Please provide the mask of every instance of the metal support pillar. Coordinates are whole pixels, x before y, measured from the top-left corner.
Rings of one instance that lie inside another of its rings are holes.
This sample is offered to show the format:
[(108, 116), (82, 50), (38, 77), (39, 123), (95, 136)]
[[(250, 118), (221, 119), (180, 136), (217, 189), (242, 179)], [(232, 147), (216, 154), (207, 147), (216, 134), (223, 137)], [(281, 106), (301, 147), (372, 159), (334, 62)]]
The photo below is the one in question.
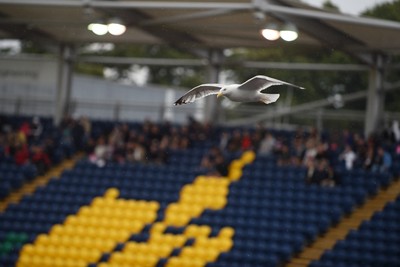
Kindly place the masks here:
[[(219, 73), (220, 74), (223, 56), (222, 51), (218, 50), (211, 50), (209, 56), (208, 75), (208, 79), (207, 83), (220, 83), (219, 77)], [(219, 111), (220, 111), (220, 104), (215, 95), (209, 97), (205, 98), (204, 121), (212, 123), (219, 123), (221, 118)]]
[(376, 130), (377, 130), (382, 122), (382, 117), (384, 109), (384, 99), (383, 76), (384, 76), (383, 69), (383, 59), (382, 55), (377, 55), (376, 57), (374, 66), (370, 69), (369, 74), (369, 82), (367, 96), (367, 105), (365, 121), (364, 132), (365, 136), (368, 136)]
[(57, 90), (56, 95), (55, 106), (55, 110), (54, 114), (53, 121), (55, 125), (59, 125), (62, 120), (69, 112), (69, 106), (71, 94), (72, 79), (73, 65), (73, 59), (74, 49), (72, 45), (62, 44), (60, 46), (60, 50), (58, 66)]

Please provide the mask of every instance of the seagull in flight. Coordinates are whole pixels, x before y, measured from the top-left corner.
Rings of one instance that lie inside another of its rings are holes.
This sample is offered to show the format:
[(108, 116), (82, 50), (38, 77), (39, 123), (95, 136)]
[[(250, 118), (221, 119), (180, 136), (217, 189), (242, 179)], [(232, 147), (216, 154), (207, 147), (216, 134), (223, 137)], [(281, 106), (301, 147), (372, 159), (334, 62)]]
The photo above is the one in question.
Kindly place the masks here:
[(253, 77), (241, 84), (232, 84), (228, 85), (222, 84), (203, 84), (193, 88), (177, 100), (173, 105), (180, 105), (190, 103), (207, 96), (212, 95), (217, 95), (217, 97), (225, 96), (232, 101), (239, 102), (261, 102), (268, 104), (275, 102), (279, 98), (280, 94), (268, 94), (260, 92), (271, 86), (278, 85), (286, 85), (301, 89), (305, 89), (305, 88), (263, 75), (258, 75)]

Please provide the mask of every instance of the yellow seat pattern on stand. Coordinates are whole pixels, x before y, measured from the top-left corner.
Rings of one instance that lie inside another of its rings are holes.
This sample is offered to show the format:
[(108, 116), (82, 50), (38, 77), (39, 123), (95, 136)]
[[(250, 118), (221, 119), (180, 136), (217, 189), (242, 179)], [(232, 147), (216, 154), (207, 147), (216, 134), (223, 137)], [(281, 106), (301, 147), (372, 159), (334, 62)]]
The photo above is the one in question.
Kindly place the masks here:
[[(191, 247), (184, 247), (180, 255), (175, 257), (171, 257), (166, 266), (168, 267), (179, 266), (191, 266), (189, 261), (193, 260), (196, 266), (205, 266), (209, 262), (214, 262), (222, 252), (226, 252), (230, 250), (233, 244), (232, 237), (233, 239), (234, 231), (230, 226), (222, 228), (217, 237), (210, 238), (207, 236), (198, 236), (193, 246)], [(189, 265), (185, 264), (189, 263)]]
[(171, 203), (167, 208), (164, 222), (168, 225), (175, 226), (185, 226), (193, 218), (199, 217), (205, 209), (212, 209), (216, 210), (221, 209), (226, 205), (228, 192), (229, 180), (218, 177), (208, 177), (198, 176), (193, 184), (187, 185), (184, 186), (180, 193), (180, 200), (176, 203)]
[[(177, 256), (168, 258), (167, 267), (204, 266), (209, 262), (215, 261), (222, 252), (229, 251), (233, 244), (234, 229), (230, 227), (225, 227), (221, 229), (217, 237), (210, 238), (211, 227), (206, 225), (187, 225), (189, 221), (193, 218), (199, 217), (203, 211), (207, 208), (216, 210), (221, 209), (227, 204), (227, 196), (229, 192), (229, 186), (231, 182), (240, 179), (242, 168), (247, 164), (251, 163), (255, 158), (254, 152), (248, 151), (243, 154), (241, 158), (235, 161), (230, 165), (228, 178), (199, 176), (195, 180), (192, 184), (186, 185), (182, 188), (178, 202), (172, 203), (167, 207), (164, 222), (155, 222), (150, 230), (150, 239), (145, 243), (127, 242), (122, 251), (113, 253), (108, 262), (99, 264), (99, 267), (135, 266), (152, 267), (156, 265), (160, 258), (167, 258), (175, 248), (182, 248), (181, 254)], [(186, 227), (182, 235), (165, 234), (164, 232), (167, 226), (175, 226)], [(194, 238), (196, 243), (191, 247), (183, 247), (188, 238)], [(234, 179), (230, 178), (234, 171), (240, 175)], [(147, 260), (136, 256), (138, 255), (147, 255)]]
[(26, 245), (22, 248), (17, 265), (19, 267), (58, 267), (56, 266), (65, 267), (86, 267), (89, 263), (96, 262), (100, 259), (102, 253), (111, 251), (118, 242), (124, 242), (134, 233), (140, 232), (146, 224), (154, 222), (159, 205), (157, 202), (152, 202), (118, 199), (119, 191), (116, 189), (109, 189), (103, 197), (96, 197), (92, 202), (90, 206), (82, 206), (76, 215), (71, 215), (67, 217), (63, 225), (54, 225), (48, 234), (40, 234), (36, 239), (34, 243)]
[[(204, 266), (209, 262), (215, 261), (221, 253), (229, 251), (233, 245), (234, 228), (228, 227), (222, 228), (216, 237), (209, 237), (212, 230), (211, 226), (188, 225), (189, 221), (200, 216), (205, 209), (219, 210), (226, 206), (230, 183), (236, 181), (241, 178), (243, 166), (252, 162), (255, 158), (254, 152), (248, 151), (243, 154), (241, 158), (233, 161), (229, 168), (229, 173), (227, 177), (212, 177), (198, 176), (192, 184), (186, 185), (182, 188), (178, 202), (169, 204), (166, 209), (164, 221), (154, 223), (159, 206), (159, 202), (117, 199), (119, 191), (113, 188), (108, 190), (104, 196), (94, 198), (90, 206), (82, 206), (77, 214), (68, 216), (62, 225), (54, 225), (48, 234), (40, 234), (33, 244), (25, 245), (21, 251), (17, 267), (83, 267), (89, 264), (98, 262), (102, 254), (111, 252), (117, 243), (125, 242), (124, 250), (113, 252), (107, 262), (98, 263), (97, 267), (130, 267), (134, 266), (147, 267), (154, 267), (161, 258), (168, 258), (174, 249), (178, 247), (182, 249), (180, 254), (169, 258), (167, 263), (167, 267), (189, 267)], [(153, 222), (150, 232), (149, 241), (140, 243), (126, 240), (133, 234), (139, 233), (145, 225)], [(167, 226), (185, 227), (183, 233), (177, 235), (165, 233)], [(189, 237), (195, 240), (193, 246), (184, 246)]]

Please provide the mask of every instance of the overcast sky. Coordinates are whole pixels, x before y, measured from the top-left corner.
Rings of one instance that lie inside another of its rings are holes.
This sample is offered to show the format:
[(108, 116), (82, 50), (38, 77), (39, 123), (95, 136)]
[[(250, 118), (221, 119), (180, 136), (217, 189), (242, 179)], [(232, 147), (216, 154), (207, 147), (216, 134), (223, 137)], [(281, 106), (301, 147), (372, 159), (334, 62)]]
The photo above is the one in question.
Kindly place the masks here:
[[(379, 3), (389, 2), (393, 2), (389, 0), (331, 0), (331, 2), (338, 6), (341, 12), (349, 14), (358, 15), (362, 12), (371, 7)], [(321, 7), (323, 2), (325, 2), (325, 0), (301, 0), (304, 2), (309, 3), (309, 4), (317, 7)]]

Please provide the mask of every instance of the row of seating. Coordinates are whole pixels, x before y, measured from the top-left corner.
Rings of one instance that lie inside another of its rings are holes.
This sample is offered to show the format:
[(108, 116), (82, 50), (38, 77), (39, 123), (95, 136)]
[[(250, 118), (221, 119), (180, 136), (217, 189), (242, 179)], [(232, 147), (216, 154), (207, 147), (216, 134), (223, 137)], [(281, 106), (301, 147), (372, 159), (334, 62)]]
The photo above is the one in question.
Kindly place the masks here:
[[(21, 166), (16, 165), (13, 157), (10, 157), (5, 154), (4, 148), (0, 146), (0, 200), (2, 200), (31, 180), (38, 175), (37, 168), (31, 163)], [(29, 146), (31, 145), (42, 144), (46, 138), (50, 138), (55, 145), (54, 150), (52, 155), (49, 155), (52, 164), (57, 164), (67, 157), (71, 156), (74, 150), (73, 145), (60, 142), (62, 134), (60, 129), (54, 126), (51, 118), (43, 117), (39, 119), (42, 126), (42, 131), (41, 135), (29, 140)], [(6, 116), (6, 123), (13, 129), (18, 129), (23, 123), (32, 121), (32, 116)]]
[(377, 213), (372, 217), (370, 221), (364, 221), (358, 230), (353, 230), (347, 235), (345, 239), (340, 241), (334, 246), (332, 250), (326, 251), (322, 256), (320, 260), (312, 262), (310, 266), (315, 267), (342, 266), (400, 266), (400, 224), (398, 223), (400, 219), (400, 195), (395, 201), (386, 205), (383, 211)]
[(26, 183), (32, 180), (37, 175), (37, 171), (34, 165), (29, 164), (22, 166), (18, 166), (14, 163), (5, 161), (0, 163), (0, 200), (2, 200), (10, 194), (11, 192), (16, 190)]

